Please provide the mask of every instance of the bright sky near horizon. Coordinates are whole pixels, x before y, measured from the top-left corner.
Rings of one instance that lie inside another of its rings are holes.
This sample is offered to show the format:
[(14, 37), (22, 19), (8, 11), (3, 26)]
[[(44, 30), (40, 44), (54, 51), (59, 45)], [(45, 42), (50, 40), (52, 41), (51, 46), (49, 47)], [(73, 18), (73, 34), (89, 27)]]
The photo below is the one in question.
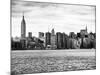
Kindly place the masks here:
[(26, 23), (26, 35), (28, 35), (28, 32), (32, 32), (33, 37), (34, 36), (38, 36), (38, 32), (47, 32), (49, 30), (50, 32), (53, 27), (55, 30), (55, 32), (64, 32), (68, 34), (70, 33), (68, 32), (76, 32), (74, 33), (80, 32), (81, 29), (85, 29), (85, 28), (87, 24), (88, 32), (95, 32), (95, 6), (87, 6), (79, 5), (63, 4), (50, 3), (42, 2), (27, 1), (21, 0), (12, 0), (11, 4), (12, 14), (10, 15), (12, 15), (11, 19), (12, 17), (11, 27), (12, 35), (13, 37), (17, 36), (20, 37), (21, 33), (21, 24), (23, 13), (24, 12), (25, 19)]

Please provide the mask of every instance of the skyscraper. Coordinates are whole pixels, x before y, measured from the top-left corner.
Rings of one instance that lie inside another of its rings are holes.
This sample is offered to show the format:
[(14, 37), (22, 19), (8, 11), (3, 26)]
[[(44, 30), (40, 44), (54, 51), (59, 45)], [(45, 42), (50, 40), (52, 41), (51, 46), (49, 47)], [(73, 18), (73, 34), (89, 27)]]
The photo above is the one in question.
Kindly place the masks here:
[(42, 41), (43, 41), (43, 45), (45, 46), (45, 43), (46, 39), (45, 41), (44, 33), (43, 32), (39, 32), (39, 34), (38, 38)]
[(57, 49), (61, 49), (63, 45), (63, 40), (62, 33), (61, 32), (57, 32), (56, 35), (56, 41)]
[(44, 37), (44, 33), (43, 32), (39, 32), (39, 38), (43, 38)]
[(62, 33), (63, 41), (62, 43), (63, 49), (67, 48), (67, 40), (68, 36), (64, 33)]
[(21, 38), (25, 38), (26, 36), (26, 23), (24, 18), (24, 14), (21, 22)]
[(28, 35), (29, 38), (32, 38), (32, 32), (29, 32)]
[(80, 31), (81, 37), (85, 37), (85, 35), (89, 35), (88, 34), (87, 30), (88, 32), (87, 27), (86, 25), (86, 28), (81, 30)]
[(76, 38), (76, 34), (74, 32), (70, 32), (69, 35), (70, 38)]
[(22, 49), (26, 49), (26, 37), (25, 39), (26, 35), (26, 23), (24, 17), (24, 13), (23, 16), (21, 23), (21, 41)]
[(87, 31), (87, 25), (86, 27), (86, 33)]
[(47, 48), (47, 45), (51, 45), (51, 33), (49, 32), (47, 32), (45, 36), (45, 45)]
[(54, 27), (51, 32), (51, 47), (52, 49), (56, 49), (56, 37), (54, 29)]

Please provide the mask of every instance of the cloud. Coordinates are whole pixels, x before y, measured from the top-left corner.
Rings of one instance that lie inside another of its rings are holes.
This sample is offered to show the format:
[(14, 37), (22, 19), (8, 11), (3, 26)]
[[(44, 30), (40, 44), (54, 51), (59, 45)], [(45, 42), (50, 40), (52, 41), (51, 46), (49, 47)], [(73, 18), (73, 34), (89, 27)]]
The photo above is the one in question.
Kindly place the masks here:
[[(92, 24), (93, 27), (95, 27), (95, 7), (87, 6), (78, 5), (64, 4), (49, 3), (43, 2), (26, 1), (14, 0), (12, 0), (12, 21), (13, 21), (12, 23), (13, 27), (12, 26), (13, 30), (13, 34), (17, 34), (15, 33), (18, 32), (18, 28), (20, 29), (20, 23), (22, 18), (22, 14), (24, 10), (24, 14), (27, 27), (27, 33), (28, 31), (37, 32), (41, 31), (45, 32), (48, 31), (48, 25), (54, 25), (54, 26), (57, 32), (58, 31), (69, 33), (70, 31), (77, 32), (81, 30), (79, 29), (86, 28), (81, 25), (88, 25), (89, 29), (90, 30), (94, 31), (96, 29), (90, 28)], [(18, 27), (17, 28), (16, 32), (14, 29), (15, 29), (14, 27)], [(33, 29), (37, 29), (37, 31), (35, 30)], [(14, 18), (14, 22), (13, 20)], [(17, 26), (18, 24), (19, 26)], [(20, 35), (20, 32), (19, 33)]]

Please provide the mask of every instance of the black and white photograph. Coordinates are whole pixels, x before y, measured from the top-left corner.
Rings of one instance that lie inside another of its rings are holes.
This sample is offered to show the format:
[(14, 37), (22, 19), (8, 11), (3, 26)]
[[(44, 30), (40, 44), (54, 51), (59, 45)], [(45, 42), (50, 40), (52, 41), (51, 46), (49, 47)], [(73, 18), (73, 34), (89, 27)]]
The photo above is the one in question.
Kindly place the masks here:
[(59, 72), (75, 71), (88, 70), (95, 70), (96, 68), (96, 6), (94, 5), (88, 5), (76, 4), (64, 3), (44, 2), (35, 1), (17, 0), (11, 0), (11, 23), (10, 27), (11, 35), (10, 39), (11, 43), (11, 75), (28, 74), (42, 73)]

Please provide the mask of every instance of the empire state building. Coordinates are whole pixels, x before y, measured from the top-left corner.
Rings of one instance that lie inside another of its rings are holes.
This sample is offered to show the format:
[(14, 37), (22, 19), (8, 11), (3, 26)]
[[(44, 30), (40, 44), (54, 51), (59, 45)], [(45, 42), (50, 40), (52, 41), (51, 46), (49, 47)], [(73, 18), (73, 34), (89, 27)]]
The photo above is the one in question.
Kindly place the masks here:
[(25, 38), (26, 36), (26, 25), (24, 17), (24, 14), (21, 22), (21, 38)]

